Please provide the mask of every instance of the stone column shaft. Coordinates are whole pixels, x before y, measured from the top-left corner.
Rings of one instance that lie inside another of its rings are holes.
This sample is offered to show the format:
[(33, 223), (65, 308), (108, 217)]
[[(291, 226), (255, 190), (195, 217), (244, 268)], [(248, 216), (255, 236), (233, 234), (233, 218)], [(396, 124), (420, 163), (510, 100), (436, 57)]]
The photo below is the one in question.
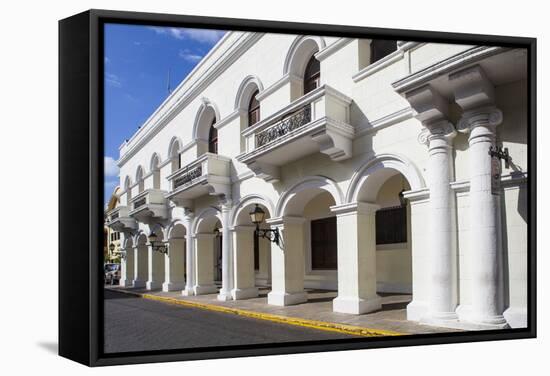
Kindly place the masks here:
[(304, 239), (303, 232), (304, 218), (296, 217), (283, 217), (268, 220), (273, 229), (278, 228), (280, 235), (280, 244), (271, 243), (272, 273), (272, 290), (268, 295), (268, 304), (282, 306), (301, 303), (307, 301), (307, 295), (304, 290)]
[(332, 212), (337, 213), (338, 248), (338, 296), (333, 301), (333, 310), (336, 312), (356, 314), (371, 312), (381, 308), (381, 300), (376, 291), (377, 280), (376, 273), (376, 241), (375, 214), (379, 206), (371, 203), (358, 202), (353, 204), (348, 204), (331, 207)]
[(138, 288), (145, 287), (145, 285), (148, 275), (147, 249), (146, 245), (139, 245), (133, 248), (134, 258), (134, 277), (133, 286)]
[(231, 300), (232, 278), (232, 257), (231, 246), (230, 217), (231, 206), (227, 204), (223, 204), (221, 209), (222, 219), (222, 287), (217, 298), (222, 301)]
[(447, 120), (429, 128), (428, 140), (429, 154), (428, 169), (430, 198), (429, 205), (431, 276), (431, 282), (428, 320), (457, 320), (457, 315), (455, 311), (457, 304), (457, 270), (456, 250), (454, 241), (455, 231), (454, 226), (455, 200), (449, 184), (453, 179), (452, 156), (452, 139), (456, 133), (453, 126)]
[(149, 244), (147, 245), (148, 259), (148, 279), (146, 283), (146, 288), (149, 290), (161, 288), (164, 281), (164, 256), (161, 252), (154, 251), (152, 246)]
[(193, 219), (192, 212), (188, 212), (186, 220), (186, 262), (186, 275), (185, 288), (182, 292), (182, 295), (189, 296), (194, 294), (195, 277), (195, 251), (193, 235), (195, 235), (191, 233)]
[(234, 227), (232, 232), (233, 238), (233, 264), (234, 286), (231, 292), (232, 299), (246, 299), (258, 296), (258, 290), (255, 286), (254, 253), (254, 246), (255, 226), (241, 226)]
[(495, 145), (496, 127), (502, 120), (502, 113), (493, 107), (466, 112), (461, 121), (463, 129), (470, 132), (469, 141), (470, 175), (470, 253), (472, 272), (472, 322), (489, 325), (506, 326), (506, 321), (502, 314), (502, 260), (500, 242), (500, 230), (498, 217), (500, 197), (498, 190), (493, 190), (492, 159), (489, 153), (489, 148)]

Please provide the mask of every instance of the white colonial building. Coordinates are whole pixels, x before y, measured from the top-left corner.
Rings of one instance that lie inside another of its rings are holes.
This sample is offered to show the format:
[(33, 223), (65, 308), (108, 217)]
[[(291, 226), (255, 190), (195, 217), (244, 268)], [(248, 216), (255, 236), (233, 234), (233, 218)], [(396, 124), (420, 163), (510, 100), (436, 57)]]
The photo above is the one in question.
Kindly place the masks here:
[[(407, 308), (407, 319), (442, 326), (477, 329), (527, 326), (527, 56), (525, 50), (494, 47), (259, 33), (228, 32), (134, 135), (120, 146), (120, 205), (108, 213), (108, 225), (123, 233), (125, 255), (121, 285), (181, 292), (185, 295), (214, 294), (221, 300), (257, 298), (259, 285), (271, 287), (265, 304), (288, 305), (307, 302), (306, 288), (336, 290), (333, 311), (359, 315), (381, 307), (379, 293), (408, 293), (413, 297)], [(258, 205), (268, 217), (259, 227), (279, 230), (279, 244), (257, 236), (249, 214)], [(489, 153), (491, 147), (507, 148), (512, 159), (507, 163)], [(153, 232), (167, 247), (167, 252), (158, 252), (148, 238)]]

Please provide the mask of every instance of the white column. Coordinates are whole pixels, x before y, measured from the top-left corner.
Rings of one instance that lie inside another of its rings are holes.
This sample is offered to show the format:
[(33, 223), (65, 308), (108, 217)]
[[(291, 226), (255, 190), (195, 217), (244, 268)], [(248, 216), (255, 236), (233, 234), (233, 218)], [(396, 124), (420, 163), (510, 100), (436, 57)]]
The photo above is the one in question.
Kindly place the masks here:
[(280, 234), (280, 244), (271, 243), (272, 271), (272, 290), (268, 295), (268, 304), (282, 306), (301, 303), (307, 301), (307, 295), (304, 289), (304, 235), (303, 226), (306, 219), (299, 217), (282, 217), (267, 220), (273, 229), (278, 229)]
[(173, 238), (168, 241), (168, 251), (164, 256), (165, 276), (165, 280), (162, 286), (163, 291), (183, 290), (185, 286), (184, 270), (185, 272), (185, 238)]
[(134, 251), (132, 247), (128, 247), (123, 250), (124, 252), (124, 256), (121, 260), (121, 277), (119, 285), (125, 287), (129, 287), (133, 285), (134, 275)]
[(214, 259), (214, 244), (215, 234), (211, 233), (198, 233), (194, 235), (195, 241), (195, 284), (193, 288), (194, 295), (212, 294), (218, 291), (214, 283), (214, 273), (213, 269)]
[(419, 139), (429, 147), (428, 173), (429, 203), (430, 283), (428, 316), (422, 318), (422, 322), (439, 323), (443, 321), (456, 320), (458, 317), (456, 313), (458, 283), (456, 245), (454, 239), (456, 233), (454, 216), (455, 212), (455, 201), (454, 194), (451, 190), (450, 184), (454, 177), (452, 157), (452, 140), (456, 134), (454, 126), (445, 119), (426, 125)]
[(147, 245), (139, 245), (133, 248), (134, 258), (134, 278), (132, 286), (136, 288), (140, 288), (145, 287), (148, 272), (147, 249)]
[(222, 225), (222, 277), (222, 286), (216, 299), (222, 301), (232, 300), (231, 292), (232, 286), (232, 263), (231, 240), (230, 223), (231, 202), (227, 201), (221, 205)]
[[(471, 310), (468, 320), (488, 328), (502, 328), (507, 326), (503, 313), (503, 298), (502, 253), (500, 237), (499, 213), (500, 193), (498, 185), (500, 179), (499, 172), (495, 171), (498, 179), (493, 180), (492, 158), (489, 154), (489, 148), (495, 145), (496, 137), (496, 128), (502, 121), (502, 112), (494, 106), (495, 100), (494, 87), (480, 66), (476, 65), (450, 75), (448, 80), (454, 89), (455, 101), (464, 111), (458, 126), (460, 132), (469, 132), (469, 158), (470, 190), (469, 194), (470, 212), (470, 230), (471, 288)], [(495, 160), (497, 169), (501, 161)]]
[(379, 206), (370, 203), (360, 202), (331, 207), (331, 211), (337, 214), (337, 226), (338, 252), (337, 256), (338, 268), (338, 296), (333, 301), (333, 311), (343, 313), (358, 314), (375, 311), (381, 308), (381, 300), (376, 291), (377, 280), (376, 275), (376, 241), (375, 214)]
[(465, 113), (460, 123), (461, 131), (469, 131), (470, 189), (470, 253), (472, 272), (472, 322), (494, 326), (506, 326), (506, 321), (503, 316), (502, 295), (502, 259), (500, 243), (500, 230), (498, 218), (500, 197), (498, 190), (493, 190), (492, 159), (489, 153), (489, 148), (495, 145), (496, 126), (501, 122), (502, 114), (495, 108), (487, 108)]
[(152, 246), (149, 244), (147, 245), (148, 267), (148, 279), (146, 283), (146, 289), (149, 290), (157, 289), (161, 288), (164, 281), (164, 255), (158, 251), (154, 251)]
[(255, 286), (254, 253), (254, 242), (255, 226), (236, 226), (232, 229), (233, 243), (233, 257), (234, 265), (233, 269), (234, 281), (234, 287), (231, 291), (231, 295), (234, 300), (252, 298), (258, 296), (258, 290)]
[(191, 210), (186, 210), (186, 273), (186, 280), (185, 289), (181, 291), (183, 296), (190, 296), (194, 294), (195, 276), (195, 244), (193, 236), (191, 232), (194, 214)]

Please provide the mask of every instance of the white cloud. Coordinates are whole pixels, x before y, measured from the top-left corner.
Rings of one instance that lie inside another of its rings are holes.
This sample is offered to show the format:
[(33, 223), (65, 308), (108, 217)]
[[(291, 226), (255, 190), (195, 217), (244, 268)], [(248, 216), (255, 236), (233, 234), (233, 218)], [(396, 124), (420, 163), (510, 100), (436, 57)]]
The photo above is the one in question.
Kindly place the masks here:
[(119, 169), (115, 161), (112, 157), (106, 156), (104, 158), (104, 175), (107, 176), (114, 177), (118, 176), (119, 172)]
[(181, 40), (185, 39), (189, 39), (194, 40), (200, 43), (204, 43), (213, 44), (220, 40), (223, 36), (225, 32), (220, 30), (200, 29), (177, 28), (159, 27), (149, 27), (149, 29), (154, 31), (158, 34), (165, 34)]
[(179, 57), (191, 63), (196, 63), (200, 61), (203, 57), (204, 56), (194, 53), (188, 49), (184, 49), (179, 51)]
[(104, 59), (104, 63), (106, 64), (110, 63), (110, 59), (109, 58), (105, 56)]
[(110, 73), (106, 72), (105, 75), (105, 82), (110, 86), (119, 88), (122, 87), (122, 83), (120, 79), (117, 75)]

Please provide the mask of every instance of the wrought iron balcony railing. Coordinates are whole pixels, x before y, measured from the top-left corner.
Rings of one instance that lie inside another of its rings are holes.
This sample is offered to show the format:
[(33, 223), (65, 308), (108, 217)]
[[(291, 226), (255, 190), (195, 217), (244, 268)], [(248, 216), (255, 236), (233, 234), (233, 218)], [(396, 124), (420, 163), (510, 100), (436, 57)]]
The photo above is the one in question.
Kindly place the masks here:
[(139, 208), (140, 207), (145, 205), (146, 203), (146, 198), (144, 197), (134, 202), (133, 207), (134, 210)]
[(311, 105), (309, 104), (286, 116), (278, 122), (256, 135), (256, 147), (260, 147), (269, 143), (311, 122)]
[(182, 175), (178, 177), (173, 180), (173, 188), (176, 189), (185, 185), (202, 176), (202, 166), (200, 165), (186, 172)]

